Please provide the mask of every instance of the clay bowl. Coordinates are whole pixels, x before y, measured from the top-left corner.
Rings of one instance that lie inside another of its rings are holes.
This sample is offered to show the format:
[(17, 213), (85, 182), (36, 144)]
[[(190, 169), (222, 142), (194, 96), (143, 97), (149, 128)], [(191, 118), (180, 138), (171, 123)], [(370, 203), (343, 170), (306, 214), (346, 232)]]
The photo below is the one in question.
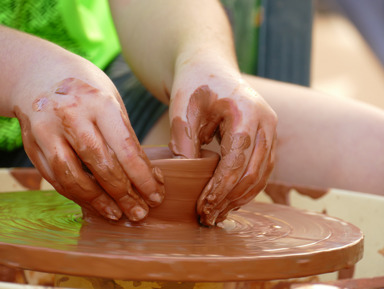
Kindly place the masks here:
[(151, 208), (148, 216), (145, 221), (146, 223), (158, 220), (170, 222), (197, 222), (198, 218), (196, 210), (197, 201), (202, 191), (212, 176), (219, 160), (219, 155), (214, 152), (206, 150), (202, 150), (201, 154), (201, 158), (189, 159), (175, 158), (168, 147), (144, 147), (144, 150), (150, 160), (152, 165), (161, 169), (164, 177), (166, 194), (162, 204), (155, 208)]

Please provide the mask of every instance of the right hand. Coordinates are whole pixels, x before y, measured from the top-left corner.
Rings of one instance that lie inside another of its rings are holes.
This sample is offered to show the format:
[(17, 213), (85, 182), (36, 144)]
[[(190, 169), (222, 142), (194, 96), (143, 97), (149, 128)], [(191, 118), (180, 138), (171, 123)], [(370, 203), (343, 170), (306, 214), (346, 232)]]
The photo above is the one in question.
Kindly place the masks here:
[(241, 76), (240, 72), (234, 68), (223, 58), (195, 54), (186, 61), (180, 61), (172, 88), (170, 109), (171, 129), (171, 138), (170, 147), (174, 154), (186, 158), (195, 158), (200, 157), (201, 146), (210, 143), (215, 135), (219, 137), (221, 152), (221, 159), (212, 177), (201, 194), (197, 203), (197, 210), (202, 224), (212, 226), (225, 220), (230, 211), (235, 210), (249, 202), (264, 188), (274, 165), (274, 155), (276, 144), (277, 115), (267, 103)]
[(116, 89), (107, 76), (95, 66), (82, 59), (72, 67), (65, 65), (57, 69), (60, 65), (47, 66), (47, 78), (42, 74), (31, 74), (21, 86), (13, 101), (14, 112), (20, 122), (25, 150), (33, 163), (46, 180), (50, 182), (59, 193), (74, 201), (84, 208), (97, 212), (108, 219), (119, 220), (124, 213), (130, 221), (139, 221), (147, 216), (149, 208), (159, 205), (164, 197), (164, 186), (160, 169), (152, 167), (141, 147), (130, 124), (126, 110)]

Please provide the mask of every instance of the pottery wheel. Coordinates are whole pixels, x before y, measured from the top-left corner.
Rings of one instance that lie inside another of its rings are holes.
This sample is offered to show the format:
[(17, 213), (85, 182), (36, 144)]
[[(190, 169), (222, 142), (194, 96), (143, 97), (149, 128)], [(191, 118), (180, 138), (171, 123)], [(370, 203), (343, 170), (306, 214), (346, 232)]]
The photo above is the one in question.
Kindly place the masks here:
[(47, 272), (128, 280), (189, 281), (220, 281), (265, 280), (299, 277), (334, 271), (353, 265), (362, 258), (363, 236), (359, 229), (338, 219), (285, 206), (253, 202), (238, 211), (232, 213), (222, 227), (208, 228), (192, 224), (166, 223), (156, 225), (118, 226), (106, 222), (100, 223), (86, 222), (82, 220), (80, 207), (55, 192), (32, 191), (0, 194), (0, 263), (27, 269)]

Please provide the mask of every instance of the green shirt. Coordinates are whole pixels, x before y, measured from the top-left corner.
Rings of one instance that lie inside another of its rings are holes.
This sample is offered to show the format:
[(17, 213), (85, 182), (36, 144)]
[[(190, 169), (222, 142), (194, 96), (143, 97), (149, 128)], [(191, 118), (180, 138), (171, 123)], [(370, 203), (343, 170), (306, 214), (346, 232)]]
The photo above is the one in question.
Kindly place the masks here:
[[(108, 0), (0, 0), (0, 24), (32, 34), (57, 44), (64, 48), (89, 60), (103, 70), (120, 52), (120, 46), (109, 8)], [(17, 119), (11, 119), (0, 116), (0, 150), (5, 150), (10, 151), (22, 146), (21, 134), (19, 125)]]
[(102, 69), (104, 69), (120, 51), (120, 47), (107, 0), (0, 0), (0, 24), (26, 32), (48, 40), (61, 46), (89, 60)]

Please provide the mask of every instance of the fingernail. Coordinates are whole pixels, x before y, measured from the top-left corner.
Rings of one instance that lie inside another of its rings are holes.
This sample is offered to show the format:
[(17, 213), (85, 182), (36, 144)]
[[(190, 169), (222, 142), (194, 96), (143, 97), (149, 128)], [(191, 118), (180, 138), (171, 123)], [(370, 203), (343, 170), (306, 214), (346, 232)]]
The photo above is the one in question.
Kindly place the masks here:
[(113, 220), (119, 220), (121, 218), (122, 214), (122, 212), (120, 210), (114, 209), (110, 207), (106, 207), (105, 210), (105, 214), (106, 212), (105, 216), (110, 219)]
[(153, 205), (157, 205), (161, 203), (163, 200), (163, 195), (160, 195), (162, 194), (155, 192), (157, 193), (152, 193), (149, 197), (149, 199)]
[(117, 205), (106, 198), (106, 196), (102, 195), (101, 195), (92, 202), (91, 204), (96, 211), (100, 213), (100, 215), (111, 220), (118, 220), (122, 217), (122, 212)]
[(134, 206), (130, 211), (130, 217), (129, 219), (133, 221), (137, 221), (141, 220), (145, 218), (148, 212), (143, 208), (140, 206)]
[(108, 214), (107, 213), (106, 218), (107, 218), (114, 221), (118, 221), (119, 219), (117, 216)]

